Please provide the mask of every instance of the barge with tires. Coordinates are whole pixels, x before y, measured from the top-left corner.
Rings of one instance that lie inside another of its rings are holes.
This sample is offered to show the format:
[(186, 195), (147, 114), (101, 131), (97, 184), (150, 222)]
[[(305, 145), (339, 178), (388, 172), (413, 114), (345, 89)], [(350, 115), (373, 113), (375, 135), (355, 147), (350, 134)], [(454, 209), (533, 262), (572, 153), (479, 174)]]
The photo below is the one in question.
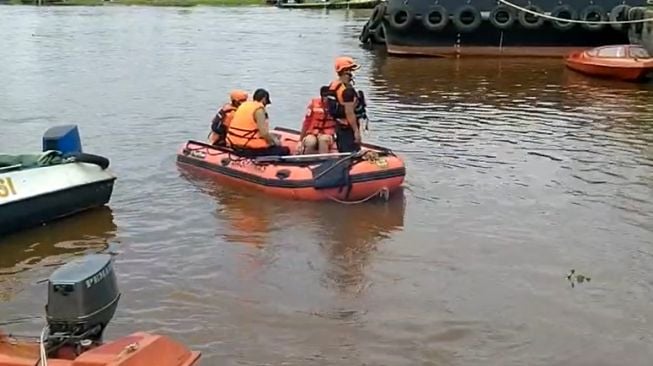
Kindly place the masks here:
[[(636, 25), (619, 23), (629, 19), (629, 12), (635, 8), (645, 6), (646, 0), (470, 0), (463, 2), (459, 0), (389, 0), (376, 6), (362, 30), (359, 38), (362, 43), (377, 43), (384, 44), (389, 54), (442, 57), (463, 56), (516, 56), (539, 57), (562, 57), (570, 52), (604, 45), (629, 43), (628, 31)], [(568, 18), (577, 22), (563, 21)]]

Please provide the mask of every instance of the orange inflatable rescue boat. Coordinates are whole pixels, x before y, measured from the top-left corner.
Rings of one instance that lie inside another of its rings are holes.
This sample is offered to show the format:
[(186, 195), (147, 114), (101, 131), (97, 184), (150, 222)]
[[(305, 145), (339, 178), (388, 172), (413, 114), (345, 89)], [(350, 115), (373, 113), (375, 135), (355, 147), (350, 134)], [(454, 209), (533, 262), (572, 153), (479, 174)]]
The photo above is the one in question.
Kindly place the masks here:
[[(227, 147), (212, 146), (202, 142), (191, 140), (182, 146), (177, 155), (177, 161), (180, 166), (209, 173), (225, 184), (244, 186), (282, 198), (314, 201), (331, 200), (348, 202), (365, 200), (380, 196), (386, 199), (402, 185), (406, 171), (403, 161), (389, 149), (364, 143), (360, 152), (351, 154), (334, 152), (327, 154), (254, 157), (248, 158), (240, 156)], [(271, 132), (278, 136), (282, 144), (295, 152), (299, 137), (299, 131), (277, 127)]]
[(565, 59), (566, 66), (573, 70), (587, 75), (606, 78), (619, 79), (625, 81), (637, 81), (649, 78), (652, 71), (653, 73), (653, 59), (642, 46), (626, 44), (627, 45), (612, 45), (599, 47), (584, 51), (570, 53)]
[(48, 301), (46, 306), (47, 324), (39, 337), (32, 337), (0, 334), (0, 366), (138, 366), (142, 365), (171, 366), (188, 366), (197, 365), (201, 353), (191, 351), (184, 346), (164, 336), (138, 332), (106, 343), (102, 341), (103, 333), (115, 312), (120, 295), (118, 289), (110, 255), (106, 254), (90, 255), (62, 266), (51, 275), (48, 281)]

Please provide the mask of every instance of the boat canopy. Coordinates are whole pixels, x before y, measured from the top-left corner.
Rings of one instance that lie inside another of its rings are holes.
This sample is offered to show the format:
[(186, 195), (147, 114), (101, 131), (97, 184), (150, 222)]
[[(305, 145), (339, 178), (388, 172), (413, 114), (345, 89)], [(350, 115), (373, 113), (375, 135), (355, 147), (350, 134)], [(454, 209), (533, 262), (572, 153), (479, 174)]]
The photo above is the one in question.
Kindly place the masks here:
[(642, 47), (638, 45), (610, 45), (595, 48), (587, 51), (587, 55), (592, 57), (605, 58), (630, 58), (647, 59), (651, 57), (647, 51)]

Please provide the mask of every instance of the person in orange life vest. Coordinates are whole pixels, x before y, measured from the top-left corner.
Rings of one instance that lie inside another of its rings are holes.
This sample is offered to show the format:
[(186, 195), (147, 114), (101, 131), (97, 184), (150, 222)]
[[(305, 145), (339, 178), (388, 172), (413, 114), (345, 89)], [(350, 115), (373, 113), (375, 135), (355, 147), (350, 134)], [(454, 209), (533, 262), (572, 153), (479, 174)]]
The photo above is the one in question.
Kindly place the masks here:
[(356, 110), (361, 104), (357, 92), (353, 87), (353, 71), (357, 70), (361, 67), (350, 57), (343, 56), (336, 58), (334, 65), (335, 70), (338, 75), (338, 79), (332, 82), (329, 86), (330, 97), (329, 98), (329, 112), (337, 122), (336, 127), (336, 142), (339, 152), (354, 152), (360, 150), (362, 139)]
[(266, 106), (271, 104), (269, 93), (264, 89), (257, 89), (253, 95), (253, 100), (242, 103), (238, 108), (234, 114), (227, 132), (226, 142), (233, 150), (247, 156), (278, 155), (289, 155), (290, 151), (288, 147), (282, 146), (278, 138), (270, 133), (269, 126), (268, 115), (266, 111)]
[(248, 99), (248, 93), (241, 90), (233, 90), (230, 94), (230, 102), (221, 107), (213, 119), (211, 126), (211, 131), (209, 135), (209, 141), (211, 145), (226, 146), (226, 138), (227, 130), (233, 117), (234, 113), (239, 106)]
[(311, 154), (318, 153), (323, 154), (328, 153), (334, 141), (333, 136), (335, 133), (335, 122), (326, 109), (327, 107), (327, 95), (329, 90), (329, 86), (323, 86), (320, 90), (320, 97), (312, 99), (307, 108), (307, 112), (303, 124), (300, 135), (300, 141), (297, 151), (300, 155), (304, 153)]

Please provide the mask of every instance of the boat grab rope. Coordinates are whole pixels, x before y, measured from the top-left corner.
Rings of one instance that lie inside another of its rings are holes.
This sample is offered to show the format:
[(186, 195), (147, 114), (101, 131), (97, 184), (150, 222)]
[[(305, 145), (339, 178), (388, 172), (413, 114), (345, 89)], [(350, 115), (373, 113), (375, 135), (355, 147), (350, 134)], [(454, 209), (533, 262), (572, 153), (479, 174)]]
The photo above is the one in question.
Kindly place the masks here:
[(348, 205), (364, 203), (378, 196), (382, 198), (386, 201), (389, 199), (389, 192), (388, 188), (385, 187), (380, 189), (372, 194), (362, 199), (355, 201), (347, 201), (341, 200), (334, 196), (326, 195), (327, 197), (335, 202)]
[(542, 13), (537, 12), (520, 6), (510, 2), (506, 0), (498, 0), (498, 1), (523, 12), (527, 13), (547, 19), (557, 21), (568, 23), (591, 24), (624, 24), (643, 23), (649, 21), (653, 21), (653, 18), (647, 18), (635, 20), (611, 21), (590, 21), (578, 20), (563, 18), (556, 17)]
[[(371, 151), (361, 151), (355, 152), (336, 161), (333, 165), (314, 177), (313, 179), (316, 180), (323, 176), (342, 163), (349, 161), (358, 160), (358, 159), (372, 161), (378, 160), (378, 153)], [(347, 201), (338, 199), (337, 197), (325, 194), (326, 197), (331, 200), (338, 203), (351, 205), (352, 204), (358, 204), (366, 202), (378, 196), (382, 198), (387, 202), (389, 198), (389, 191), (387, 187), (383, 187), (370, 195), (362, 199), (354, 201)]]
[(46, 335), (49, 331), (49, 326), (47, 325), (46, 324), (42, 330), (39, 341), (40, 362), (39, 365), (42, 366), (46, 366), (48, 365), (47, 358), (47, 354), (45, 348), (45, 339)]
[(188, 147), (188, 143), (185, 148), (189, 150), (190, 151), (200, 151), (205, 150), (202, 152), (204, 152), (208, 155), (212, 156), (216, 156), (222, 154), (223, 152), (219, 150), (218, 151), (217, 153), (211, 153), (208, 147), (204, 146), (202, 146), (195, 148)]
[[(185, 149), (189, 152), (200, 151), (205, 153), (210, 156), (217, 156), (226, 153), (228, 160), (234, 162), (238, 162), (247, 160), (251, 160), (251, 158), (234, 155), (232, 152), (224, 151), (214, 148), (210, 148), (207, 146), (200, 146), (195, 148), (189, 147), (187, 142)], [(212, 154), (211, 150), (216, 150), (218, 151)]]

